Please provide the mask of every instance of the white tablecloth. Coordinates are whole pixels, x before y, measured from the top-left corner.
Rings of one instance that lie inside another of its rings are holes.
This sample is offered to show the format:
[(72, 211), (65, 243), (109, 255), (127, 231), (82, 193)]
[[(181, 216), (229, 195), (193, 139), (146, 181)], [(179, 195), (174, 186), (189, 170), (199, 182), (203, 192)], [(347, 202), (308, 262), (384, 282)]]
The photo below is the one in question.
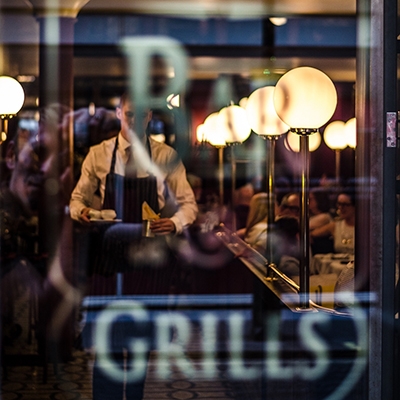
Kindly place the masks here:
[(354, 255), (338, 253), (330, 253), (326, 254), (317, 254), (313, 256), (313, 258), (310, 269), (310, 275), (321, 274), (328, 274), (335, 273), (338, 275), (349, 262), (354, 261)]

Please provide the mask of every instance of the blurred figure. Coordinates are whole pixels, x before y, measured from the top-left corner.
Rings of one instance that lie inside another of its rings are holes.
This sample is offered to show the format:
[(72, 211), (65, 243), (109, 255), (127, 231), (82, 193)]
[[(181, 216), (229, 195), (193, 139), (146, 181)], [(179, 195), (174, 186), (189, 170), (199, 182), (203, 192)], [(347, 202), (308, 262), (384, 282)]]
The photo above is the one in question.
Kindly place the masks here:
[[(131, 292), (138, 293), (145, 287), (147, 294), (153, 293), (158, 282), (164, 284), (170, 281), (174, 266), (166, 237), (173, 241), (174, 235), (180, 234), (195, 221), (198, 210), (193, 191), (187, 179), (185, 168), (174, 149), (167, 145), (153, 140), (146, 135), (146, 129), (152, 116), (151, 109), (139, 109), (126, 92), (121, 97), (115, 112), (121, 124), (121, 129), (117, 136), (92, 146), (82, 165), (81, 175), (71, 195), (70, 204), (70, 217), (88, 227), (96, 227), (96, 222), (92, 220), (93, 213), (102, 209), (111, 209), (116, 211), (117, 218), (123, 223), (105, 226), (94, 243), (98, 258), (96, 272), (105, 276), (111, 276), (116, 273), (139, 273), (130, 277), (129, 284)], [(133, 311), (129, 309), (122, 320), (108, 321), (109, 326), (103, 326), (99, 336), (104, 332), (110, 333), (103, 343), (96, 342), (96, 357), (93, 372), (93, 399), (141, 399), (143, 395), (147, 361), (151, 345), (152, 325), (149, 321), (145, 323), (133, 320), (130, 316)], [(146, 203), (159, 218), (150, 219), (150, 230), (153, 237), (143, 237), (142, 226), (144, 218), (142, 206)], [(145, 343), (139, 361), (130, 345), (135, 338)], [(132, 362), (141, 364), (140, 370), (132, 376)], [(96, 192), (100, 195), (100, 204), (95, 204), (93, 200)], [(112, 360), (115, 367), (111, 368), (108, 360)], [(140, 272), (143, 272), (145, 279), (140, 279)]]
[(74, 122), (74, 138), (76, 147), (89, 149), (92, 146), (100, 143), (104, 140), (110, 139), (118, 134), (120, 127), (120, 122), (114, 110), (109, 110), (102, 107), (93, 108), (93, 110), (86, 107), (77, 110), (73, 112)]
[(310, 191), (309, 198), (310, 222), (310, 231), (320, 227), (327, 224), (333, 220), (329, 212), (330, 210), (330, 205), (329, 194), (326, 190), (319, 188), (315, 188)]
[(323, 236), (329, 235), (333, 236), (334, 242), (334, 252), (337, 253), (354, 254), (354, 238), (355, 216), (355, 199), (354, 192), (350, 191), (342, 191), (338, 196), (336, 205), (337, 209), (338, 219), (335, 220), (319, 228), (314, 229), (310, 234), (312, 238), (317, 238)]
[(120, 122), (116, 116), (115, 111), (106, 109), (102, 107), (93, 108), (85, 107), (77, 110), (73, 112), (74, 124), (73, 122), (74, 130), (74, 184), (79, 180), (81, 165), (91, 146), (98, 144), (104, 140), (112, 138), (118, 134), (120, 127)]
[(268, 193), (258, 193), (253, 196), (250, 202), (247, 220), (245, 228), (239, 229), (236, 233), (253, 247), (259, 250), (265, 250), (266, 246), (267, 228), (268, 206)]
[(285, 216), (293, 216), (291, 217), (299, 218), (300, 214), (300, 195), (297, 193), (293, 192), (285, 195), (281, 200), (278, 212), (275, 217), (279, 218)]
[[(73, 286), (72, 256), (69, 238), (70, 226), (65, 221), (65, 209), (71, 188), (71, 170), (69, 162), (68, 130), (66, 120), (70, 114), (70, 109), (59, 104), (53, 104), (41, 110), (38, 130), (27, 133), (19, 130), (13, 140), (9, 142), (6, 153), (6, 163), (11, 172), (9, 185), (1, 190), (1, 206), (2, 220), (7, 222), (8, 226), (2, 233), (2, 290), (4, 313), (8, 313), (7, 306), (17, 303), (22, 298), (14, 296), (29, 293), (28, 301), (33, 302), (32, 306), (38, 308), (38, 319), (34, 328), (39, 347), (39, 352), (45, 353), (45, 346), (51, 346), (54, 351), (50, 355), (54, 361), (70, 358), (70, 352), (74, 337), (73, 324), (73, 310), (80, 300)], [(16, 288), (24, 288), (23, 292), (16, 292)], [(9, 244), (3, 246), (4, 241)]]
[(254, 194), (254, 188), (252, 184), (246, 184), (238, 189), (236, 192), (236, 198), (234, 201), (235, 206), (234, 210), (236, 218), (236, 229), (240, 229), (246, 227), (246, 224), (249, 212), (251, 200)]
[[(330, 210), (330, 202), (329, 193), (323, 188), (315, 188), (310, 191), (309, 198), (309, 209), (310, 215), (309, 222), (310, 232), (331, 222), (332, 218), (329, 212)], [(333, 252), (333, 241), (330, 234), (326, 235), (327, 236), (313, 237), (311, 244), (311, 248), (312, 254), (316, 254), (329, 253)]]
[(299, 238), (300, 228), (298, 219), (295, 217), (287, 215), (279, 218), (274, 222), (273, 239), (273, 246), (279, 270), (291, 278), (299, 275), (300, 257)]
[(202, 200), (203, 195), (202, 186), (202, 180), (199, 176), (192, 174), (187, 173), (187, 179), (194, 193), (196, 202), (199, 204)]
[[(254, 195), (251, 200), (249, 210), (246, 227), (239, 230), (237, 232), (240, 237), (250, 245), (261, 253), (265, 253), (267, 242), (268, 214), (268, 194), (263, 192)], [(276, 202), (275, 205), (275, 214), (277, 213), (278, 209)]]
[(38, 155), (33, 155), (32, 142), (38, 130), (32, 131), (19, 127), (13, 139), (8, 143), (6, 151), (6, 164), (10, 174), (9, 182), (3, 182), (0, 190), (1, 264), (1, 308), (3, 342), (9, 342), (15, 340), (22, 332), (21, 324), (15, 318), (15, 303), (26, 293), (26, 289), (38, 284), (42, 280), (39, 271), (32, 265), (37, 249), (37, 204), (38, 188), (36, 184), (41, 180), (38, 166), (35, 160)]

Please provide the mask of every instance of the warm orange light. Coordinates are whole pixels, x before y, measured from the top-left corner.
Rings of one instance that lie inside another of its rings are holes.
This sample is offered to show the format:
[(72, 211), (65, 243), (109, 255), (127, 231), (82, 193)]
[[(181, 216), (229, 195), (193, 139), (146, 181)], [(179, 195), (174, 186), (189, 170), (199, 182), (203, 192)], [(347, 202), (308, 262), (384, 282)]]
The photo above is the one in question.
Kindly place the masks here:
[[(285, 146), (289, 151), (298, 152), (300, 151), (300, 135), (297, 134), (291, 131), (290, 130), (287, 134), (286, 139), (284, 143)], [(309, 150), (310, 152), (314, 151), (318, 149), (321, 143), (321, 136), (319, 132), (314, 132), (313, 134), (309, 135)]]
[(347, 138), (344, 129), (345, 125), (344, 121), (337, 120), (332, 122), (325, 128), (324, 135), (324, 140), (326, 144), (330, 149), (335, 150), (342, 150), (347, 147)]
[(332, 116), (336, 108), (337, 102), (337, 95), (335, 87), (330, 78), (324, 73), (316, 68), (308, 67), (299, 67), (289, 71), (280, 78), (276, 85), (274, 93), (274, 103), (275, 109), (279, 117), (288, 125), (293, 129), (309, 129), (313, 130), (318, 129), (326, 123)]
[(205, 136), (204, 124), (201, 124), (197, 126), (196, 131), (196, 138), (198, 142), (202, 143), (206, 141), (207, 141), (206, 134)]
[(356, 126), (356, 118), (351, 118), (345, 123), (344, 130), (347, 141), (348, 146), (352, 148), (356, 148), (357, 143)]
[(273, 101), (275, 86), (267, 86), (255, 90), (249, 97), (246, 106), (246, 111), (251, 128), (256, 134), (263, 136), (277, 136), (288, 131), (289, 127), (280, 119), (275, 110)]
[(251, 128), (247, 116), (246, 111), (242, 107), (235, 105), (231, 105), (220, 110), (218, 118), (219, 118), (219, 124), (221, 127), (226, 143), (242, 143), (247, 140), (251, 133)]
[(24, 103), (25, 98), (25, 94), (23, 89), (20, 83), (15, 79), (11, 77), (7, 76), (0, 76), (0, 114), (2, 118), (8, 118), (14, 116), (19, 112), (22, 107)]
[(221, 125), (218, 112), (214, 112), (207, 117), (204, 122), (204, 134), (207, 141), (212, 145), (216, 147), (222, 147), (226, 146), (226, 144), (223, 127)]

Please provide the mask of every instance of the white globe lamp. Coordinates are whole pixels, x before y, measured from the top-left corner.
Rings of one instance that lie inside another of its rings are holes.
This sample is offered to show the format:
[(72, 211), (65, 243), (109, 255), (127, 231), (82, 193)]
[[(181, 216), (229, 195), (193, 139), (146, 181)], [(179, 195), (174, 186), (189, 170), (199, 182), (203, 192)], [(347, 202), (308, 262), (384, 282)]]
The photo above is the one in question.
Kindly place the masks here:
[(248, 139), (251, 133), (251, 129), (247, 117), (246, 111), (241, 107), (237, 105), (230, 105), (230, 106), (222, 108), (219, 113), (219, 123), (224, 133), (225, 137), (225, 142), (228, 144), (242, 143)]
[(347, 143), (348, 146), (354, 149), (355, 149), (357, 144), (356, 125), (356, 118), (354, 117), (345, 122), (344, 131), (346, 137)]
[(289, 126), (283, 122), (276, 112), (274, 105), (274, 96), (275, 86), (267, 86), (255, 90), (249, 97), (246, 106), (246, 111), (251, 128), (255, 133), (261, 136), (275, 136), (283, 134), (289, 130)]
[[(291, 131), (290, 130), (287, 134), (285, 143), (284, 144), (286, 148), (290, 151), (296, 152), (296, 153), (300, 152), (300, 141), (301, 139), (299, 135)], [(313, 132), (313, 133), (309, 135), (309, 144), (308, 149), (311, 153), (319, 148), (322, 141), (321, 136), (319, 132)]]
[(344, 121), (337, 120), (332, 122), (325, 128), (324, 135), (324, 140), (327, 146), (335, 152), (335, 168), (336, 184), (338, 188), (340, 184), (340, 152), (347, 147), (347, 137), (345, 131), (345, 125)]
[(0, 76), (0, 118), (2, 121), (2, 128), (0, 134), (0, 143), (5, 140), (6, 140), (8, 132), (8, 120), (16, 116), (22, 107), (24, 103), (25, 99), (25, 94), (23, 88), (19, 82), (15, 79), (9, 76)]
[(274, 93), (274, 103), (275, 109), (278, 115), (291, 129), (302, 130), (317, 130), (327, 122), (332, 116), (336, 108), (337, 102), (337, 94), (335, 86), (329, 77), (324, 73), (316, 68), (308, 67), (299, 67), (289, 71), (280, 78), (276, 86)]
[(221, 126), (218, 112), (214, 112), (205, 119), (203, 128), (205, 137), (210, 144), (215, 147), (225, 147), (226, 145), (225, 137), (222, 125)]
[[(289, 127), (280, 119), (275, 110), (273, 101), (275, 86), (268, 86), (259, 88), (252, 92), (248, 99), (246, 106), (246, 111), (251, 128), (255, 133), (266, 140), (267, 146), (267, 150), (266, 154), (267, 158), (266, 166), (267, 170), (266, 173), (268, 193), (268, 221), (275, 221), (275, 181), (274, 183), (275, 153), (276, 141), (283, 133), (288, 131)], [(267, 250), (266, 252), (268, 260), (270, 266), (275, 264), (273, 246), (272, 224), (267, 224)]]
[(22, 107), (24, 103), (25, 98), (25, 94), (23, 89), (20, 83), (15, 79), (11, 77), (7, 76), (0, 76), (0, 115), (2, 119), (8, 119), (13, 117), (19, 112)]
[(274, 106), (279, 117), (289, 126), (291, 131), (300, 136), (300, 148), (302, 169), (301, 178), (301, 190), (300, 239), (300, 248), (301, 252), (299, 273), (300, 291), (300, 308), (306, 309), (310, 307), (309, 302), (310, 248), (309, 225), (309, 141), (311, 134), (318, 131), (320, 127), (327, 123), (335, 111), (337, 103), (337, 94), (334, 84), (326, 74), (315, 68), (306, 66), (295, 68), (287, 72), (278, 80), (274, 93)]

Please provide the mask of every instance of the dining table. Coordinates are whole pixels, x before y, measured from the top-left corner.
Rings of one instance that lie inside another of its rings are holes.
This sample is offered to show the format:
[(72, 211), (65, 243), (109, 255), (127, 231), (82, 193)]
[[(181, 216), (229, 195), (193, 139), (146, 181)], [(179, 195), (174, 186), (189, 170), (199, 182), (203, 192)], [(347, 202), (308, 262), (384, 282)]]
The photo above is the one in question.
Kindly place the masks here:
[(325, 254), (317, 254), (313, 255), (312, 260), (310, 264), (310, 275), (335, 274), (338, 276), (344, 268), (348, 263), (354, 261), (354, 254), (342, 253), (327, 253)]

